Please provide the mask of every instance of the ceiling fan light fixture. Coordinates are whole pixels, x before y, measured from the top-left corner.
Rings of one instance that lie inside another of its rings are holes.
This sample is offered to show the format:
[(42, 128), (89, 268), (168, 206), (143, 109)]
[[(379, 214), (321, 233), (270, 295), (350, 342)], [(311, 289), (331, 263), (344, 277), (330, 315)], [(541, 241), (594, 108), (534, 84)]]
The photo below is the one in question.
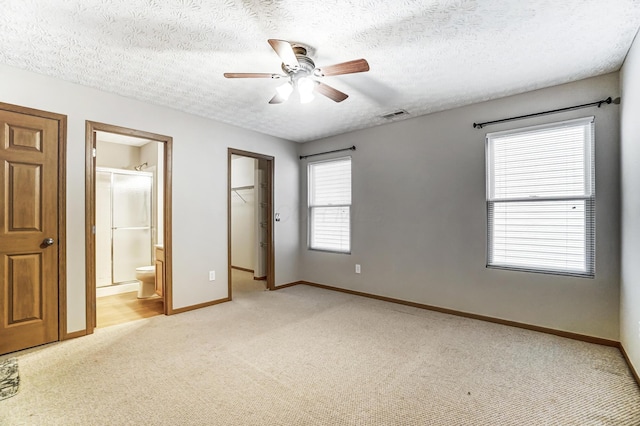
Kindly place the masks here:
[(291, 83), (289, 82), (288, 82), (284, 84), (277, 87), (276, 86), (276, 91), (280, 97), (281, 97), (285, 100), (287, 100), (290, 96), (294, 89)]
[(314, 97), (313, 93), (307, 93), (300, 91), (299, 92), (300, 100), (301, 104), (304, 104), (309, 103), (314, 100), (315, 97)]
[(297, 80), (297, 86), (300, 98), (300, 101), (302, 104), (311, 102), (314, 98), (313, 91), (314, 93), (316, 83), (310, 78), (306, 77), (302, 77)]
[(315, 88), (315, 82), (311, 79), (307, 77), (303, 77), (298, 79), (297, 83), (299, 92), (306, 95), (312, 94)]

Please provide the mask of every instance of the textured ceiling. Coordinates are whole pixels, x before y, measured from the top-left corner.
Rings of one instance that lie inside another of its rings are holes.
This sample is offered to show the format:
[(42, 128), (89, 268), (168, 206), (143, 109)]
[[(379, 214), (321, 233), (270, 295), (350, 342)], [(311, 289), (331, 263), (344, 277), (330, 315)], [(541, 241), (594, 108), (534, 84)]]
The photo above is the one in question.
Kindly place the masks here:
[[(303, 142), (389, 122), (379, 116), (402, 108), (415, 116), (619, 70), (640, 23), (640, 0), (320, 0), (0, 0), (0, 62), (9, 65), (199, 115), (294, 141)], [(301, 105), (294, 96), (285, 104), (267, 104), (283, 80), (255, 79), (224, 79), (223, 72), (280, 72), (280, 59), (266, 42), (268, 38), (285, 39), (309, 46), (318, 67), (365, 57), (372, 68), (368, 73), (323, 77), (323, 82), (351, 95), (340, 104), (319, 95), (312, 103)]]

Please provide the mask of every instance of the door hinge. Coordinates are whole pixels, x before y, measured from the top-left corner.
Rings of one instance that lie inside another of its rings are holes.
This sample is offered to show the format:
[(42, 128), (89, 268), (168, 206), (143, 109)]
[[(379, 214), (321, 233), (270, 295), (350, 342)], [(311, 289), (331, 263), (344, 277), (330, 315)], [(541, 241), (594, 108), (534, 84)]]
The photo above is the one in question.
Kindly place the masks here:
[(96, 227), (94, 224), (91, 229), (92, 234), (96, 235), (94, 234), (96, 234)]
[(97, 152), (96, 148), (92, 148), (92, 157), (95, 158), (96, 158), (97, 154)]

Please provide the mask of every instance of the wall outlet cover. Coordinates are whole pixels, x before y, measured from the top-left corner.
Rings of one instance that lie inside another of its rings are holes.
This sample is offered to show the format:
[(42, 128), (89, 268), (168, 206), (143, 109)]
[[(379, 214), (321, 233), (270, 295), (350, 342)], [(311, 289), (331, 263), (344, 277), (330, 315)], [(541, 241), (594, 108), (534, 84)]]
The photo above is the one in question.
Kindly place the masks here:
[(215, 279), (215, 271), (209, 271), (209, 281), (215, 281), (216, 277)]
[(361, 272), (361, 266), (360, 264), (356, 264), (355, 267), (355, 272), (356, 274), (360, 274)]

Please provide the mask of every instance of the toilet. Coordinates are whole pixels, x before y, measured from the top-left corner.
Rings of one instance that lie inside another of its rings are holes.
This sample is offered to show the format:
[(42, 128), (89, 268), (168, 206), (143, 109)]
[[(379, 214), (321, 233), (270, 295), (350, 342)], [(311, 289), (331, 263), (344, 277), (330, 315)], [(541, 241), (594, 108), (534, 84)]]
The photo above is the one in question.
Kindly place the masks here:
[(155, 273), (156, 271), (155, 266), (144, 266), (136, 268), (136, 279), (140, 282), (137, 298), (147, 298), (151, 297), (155, 295)]

